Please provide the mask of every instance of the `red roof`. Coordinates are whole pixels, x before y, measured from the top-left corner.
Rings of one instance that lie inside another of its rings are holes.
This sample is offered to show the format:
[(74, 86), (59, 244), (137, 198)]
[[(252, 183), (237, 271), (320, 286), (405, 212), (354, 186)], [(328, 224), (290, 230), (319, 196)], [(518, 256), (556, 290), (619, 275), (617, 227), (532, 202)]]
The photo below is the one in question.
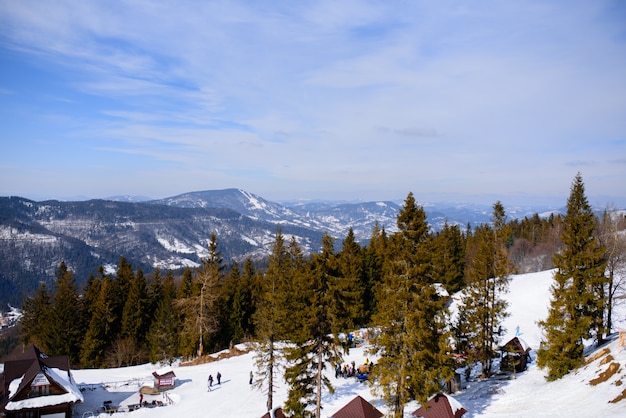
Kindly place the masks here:
[(383, 416), (383, 414), (367, 401), (359, 396), (357, 396), (343, 407), (330, 417), (333, 418), (379, 418)]
[(453, 407), (451, 404), (449, 397), (442, 393), (440, 393), (430, 398), (427, 403), (428, 407), (424, 406), (421, 407), (412, 413), (413, 416), (427, 418), (460, 418), (468, 411), (460, 405), (460, 403), (452, 398)]

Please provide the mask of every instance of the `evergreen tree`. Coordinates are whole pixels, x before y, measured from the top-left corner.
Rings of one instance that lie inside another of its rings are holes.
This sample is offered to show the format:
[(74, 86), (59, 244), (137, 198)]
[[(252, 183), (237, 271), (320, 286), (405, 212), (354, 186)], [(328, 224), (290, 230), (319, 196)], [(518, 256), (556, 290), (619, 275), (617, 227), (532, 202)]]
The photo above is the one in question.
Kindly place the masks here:
[(442, 229), (436, 236), (434, 240), (433, 267), (435, 280), (443, 284), (447, 291), (451, 294), (461, 290), (464, 284), (465, 252), (465, 243), (460, 229), (458, 225), (449, 225), (446, 220)]
[(148, 306), (147, 310), (147, 314), (148, 322), (150, 322), (150, 318), (153, 318), (155, 313), (158, 308), (159, 303), (163, 296), (163, 283), (161, 277), (161, 273), (159, 269), (155, 268), (153, 275), (152, 280), (147, 290)]
[(254, 386), (264, 391), (267, 395), (266, 407), (269, 412), (273, 407), (273, 401), (278, 373), (278, 360), (283, 356), (276, 344), (281, 335), (282, 324), (289, 316), (283, 316), (281, 301), (286, 301), (288, 297), (281, 297), (281, 292), (285, 292), (286, 284), (289, 279), (291, 265), (285, 244), (281, 229), (279, 228), (270, 254), (268, 258), (268, 264), (263, 279), (260, 283), (260, 290), (255, 313), (253, 317), (258, 341), (256, 345), (255, 354), (256, 377), (254, 382)]
[(64, 262), (62, 262), (57, 270), (56, 279), (56, 286), (52, 309), (50, 313), (50, 338), (48, 348), (48, 353), (52, 355), (68, 355), (71, 363), (78, 363), (80, 355), (80, 347), (83, 335), (84, 325), (82, 306), (78, 293), (75, 280), (73, 275)]
[(350, 228), (346, 237), (343, 241), (341, 251), (336, 255), (337, 263), (337, 277), (333, 280), (332, 291), (337, 294), (336, 303), (340, 304), (336, 310), (340, 313), (337, 318), (337, 324), (343, 331), (349, 331), (354, 328), (356, 324), (365, 324), (370, 320), (365, 311), (364, 298), (368, 281), (365, 277), (364, 260), (362, 248), (355, 240), (354, 231)]
[(491, 375), (493, 358), (495, 358), (495, 348), (499, 341), (500, 325), (506, 314), (506, 303), (502, 297), (508, 286), (507, 277), (497, 277), (495, 270), (495, 253), (494, 230), (488, 225), (483, 225), (476, 228), (468, 243), (472, 248), (472, 256), (468, 261), (467, 285), (463, 299), (463, 304), (462, 308), (467, 322), (465, 326), (468, 330), (468, 341), (470, 348), (470, 361), (479, 361), (482, 366), (482, 375), (486, 377)]
[(432, 242), (424, 210), (416, 204), (413, 194), (409, 193), (403, 207), (398, 215), (398, 232), (391, 237), (383, 272), (383, 282), (377, 297), (379, 305), (374, 321), (382, 330), (372, 349), (373, 354), (380, 355), (373, 372), (376, 388), (394, 417), (403, 417), (405, 404), (414, 398), (423, 404), (430, 395), (440, 389), (440, 381), (451, 378), (452, 372), (447, 354), (447, 334), (443, 332), (445, 317), (444, 304), (434, 288), (431, 267), (431, 255), (429, 251)]
[(364, 316), (367, 320), (368, 325), (377, 310), (377, 298), (376, 300), (377, 289), (380, 285), (382, 281), (383, 262), (386, 258), (386, 253), (388, 245), (388, 238), (384, 229), (379, 226), (378, 222), (376, 222), (372, 232), (369, 244), (364, 251), (364, 282), (362, 286), (363, 292)]
[(321, 403), (323, 386), (332, 394), (334, 390), (324, 371), (328, 363), (333, 365), (342, 363), (342, 357), (338, 350), (339, 344), (334, 336), (338, 335), (339, 327), (346, 324), (339, 319), (345, 305), (342, 300), (349, 296), (341, 294), (341, 279), (338, 274), (334, 251), (333, 240), (327, 233), (323, 235), (321, 253), (313, 256), (309, 273), (310, 279), (300, 284), (309, 283), (309, 288), (305, 291), (304, 287), (300, 288), (299, 293), (305, 293), (309, 299), (306, 309), (306, 320), (300, 324), (292, 323), (298, 328), (290, 331), (292, 345), (287, 348), (286, 358), (290, 364), (285, 370), (285, 379), (289, 385), (288, 399), (285, 403), (286, 409), (300, 416), (310, 416), (309, 406), (314, 407), (314, 417), (320, 418), (322, 407)]
[(131, 365), (135, 362), (139, 362), (144, 360), (143, 356), (145, 336), (149, 327), (149, 320), (148, 313), (150, 306), (150, 302), (148, 298), (146, 280), (141, 269), (138, 269), (129, 286), (128, 295), (123, 309), (121, 321), (121, 332), (120, 336), (125, 353), (118, 352), (120, 359), (121, 365)]
[(218, 244), (216, 234), (212, 232), (208, 249), (208, 258), (202, 260), (202, 266), (197, 271), (197, 279), (193, 283), (191, 296), (177, 300), (177, 306), (181, 309), (183, 326), (181, 333), (181, 350), (183, 355), (189, 356), (193, 355), (194, 348), (197, 348), (197, 355), (201, 357), (204, 353), (204, 343), (215, 337), (215, 333), (219, 328), (219, 315), (217, 303), (223, 280), (223, 271), (224, 267), (221, 253), (218, 249)]
[(585, 195), (584, 183), (579, 172), (573, 182), (567, 204), (567, 213), (563, 221), (562, 240), (565, 248), (554, 256), (554, 263), (557, 269), (554, 275), (554, 282), (551, 289), (552, 297), (547, 320), (540, 322), (546, 337), (543, 346), (539, 349), (537, 361), (539, 366), (547, 369), (547, 380), (556, 380), (583, 363), (584, 339), (593, 337), (599, 345), (603, 338), (603, 314), (606, 300), (604, 292), (607, 281), (605, 274), (606, 265), (605, 250), (598, 238), (596, 228), (596, 219)]
[(161, 294), (152, 324), (147, 334), (147, 338), (149, 349), (149, 358), (151, 362), (166, 362), (171, 365), (174, 359), (178, 354), (178, 328), (180, 319), (174, 304), (177, 290), (172, 273), (169, 270), (162, 287)]
[(34, 344), (47, 353), (50, 342), (50, 332), (52, 328), (49, 324), (48, 319), (52, 310), (52, 306), (51, 297), (44, 282), (41, 282), (39, 287), (35, 295), (25, 300), (23, 306), (23, 315), (20, 321), (21, 326), (20, 331), (22, 343), (25, 345), (29, 343)]
[(104, 278), (101, 283), (98, 298), (92, 308), (92, 314), (81, 348), (81, 363), (86, 367), (92, 367), (97, 368), (106, 366), (106, 350), (110, 345), (116, 335), (116, 330), (119, 326), (116, 325), (119, 321), (114, 308), (116, 301), (113, 294), (114, 284), (110, 278)]
[(192, 296), (193, 290), (193, 274), (191, 269), (188, 266), (183, 272), (182, 280), (177, 292), (177, 299), (184, 299)]

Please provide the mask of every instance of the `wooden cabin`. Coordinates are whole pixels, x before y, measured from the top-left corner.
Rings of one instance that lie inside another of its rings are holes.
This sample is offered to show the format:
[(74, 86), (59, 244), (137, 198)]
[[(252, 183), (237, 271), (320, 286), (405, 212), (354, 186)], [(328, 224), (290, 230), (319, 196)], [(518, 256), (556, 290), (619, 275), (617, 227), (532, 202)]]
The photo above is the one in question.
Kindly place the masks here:
[(176, 376), (172, 369), (165, 369), (156, 371), (151, 374), (154, 376), (154, 387), (160, 392), (172, 389), (175, 387)]
[(71, 418), (73, 405), (84, 401), (83, 396), (71, 375), (68, 356), (48, 356), (40, 351), (37, 347), (31, 345), (22, 353), (4, 362), (2, 397), (0, 401), (0, 410), (5, 417), (9, 418), (46, 416), (53, 418)]
[(530, 354), (531, 348), (527, 343), (517, 336), (516, 336), (500, 347), (500, 350), (502, 354), (500, 365), (500, 369), (504, 371), (519, 372), (525, 371), (530, 359)]

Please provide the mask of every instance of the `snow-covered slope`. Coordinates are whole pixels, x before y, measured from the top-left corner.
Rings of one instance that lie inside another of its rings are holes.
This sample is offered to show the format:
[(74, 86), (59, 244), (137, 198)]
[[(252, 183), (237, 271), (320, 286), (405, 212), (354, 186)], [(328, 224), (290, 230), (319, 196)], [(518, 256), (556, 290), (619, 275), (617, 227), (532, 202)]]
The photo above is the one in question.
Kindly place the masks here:
[[(607, 346), (609, 352), (582, 368), (555, 382), (546, 382), (541, 371), (533, 363), (526, 372), (517, 375), (515, 379), (471, 380), (455, 397), (468, 411), (464, 418), (483, 417), (568, 417), (572, 416), (591, 417), (623, 417), (626, 410), (626, 400), (612, 403), (626, 387), (626, 348), (620, 347), (614, 338)], [(261, 417), (265, 412), (265, 395), (248, 384), (249, 375), (254, 363), (253, 355), (248, 353), (200, 365), (173, 368), (177, 376), (177, 387), (169, 392), (169, 399), (158, 394), (154, 399), (171, 405), (154, 408), (144, 408), (127, 414), (132, 416), (156, 418), (184, 417), (188, 418), (213, 416), (251, 418)], [(149, 364), (130, 368), (101, 370), (74, 370), (75, 381), (84, 387), (85, 403), (77, 406), (76, 412), (81, 415), (94, 411), (107, 399), (123, 406), (138, 403), (138, 388), (152, 383), (151, 373), (163, 367)], [(507, 296), (511, 315), (505, 322), (504, 326), (512, 332), (519, 326), (521, 336), (535, 350), (542, 336), (535, 322), (545, 317), (549, 300), (549, 288), (552, 282), (552, 270), (537, 273), (514, 276)], [(382, 413), (388, 412), (381, 401), (372, 395), (368, 386), (351, 379), (336, 378), (330, 369), (329, 377), (336, 389), (334, 394), (324, 393), (322, 416), (329, 417), (358, 394), (375, 405)], [(360, 364), (368, 357), (364, 346), (352, 350), (344, 361)], [(619, 363), (619, 372), (595, 385), (590, 383), (608, 369), (611, 363)], [(219, 370), (223, 376), (221, 384), (209, 392), (206, 387), (208, 374), (215, 375)], [(615, 315), (617, 327), (626, 327), (625, 308), (619, 304)], [(279, 406), (286, 396), (287, 387), (283, 382), (274, 396), (274, 405)], [(420, 405), (413, 401), (405, 409), (405, 418)], [(151, 396), (146, 394), (144, 400), (153, 401)]]

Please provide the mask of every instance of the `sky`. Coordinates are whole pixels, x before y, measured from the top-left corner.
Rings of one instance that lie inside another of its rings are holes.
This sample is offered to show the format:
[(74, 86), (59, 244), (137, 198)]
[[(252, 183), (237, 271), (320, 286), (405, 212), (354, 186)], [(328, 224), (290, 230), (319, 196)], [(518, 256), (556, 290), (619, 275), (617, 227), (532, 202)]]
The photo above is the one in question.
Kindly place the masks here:
[(193, 191), (239, 188), (274, 201), (301, 199), (363, 200), (402, 200), (412, 191), (419, 202), (456, 202), (565, 205), (575, 175), (580, 172), (591, 204), (626, 206), (626, 4), (622, 1), (383, 1), (373, 0), (263, 1), (129, 1), (0, 0), (0, 196), (16, 195), (33, 199), (104, 198), (119, 195), (145, 196), (156, 199)]

